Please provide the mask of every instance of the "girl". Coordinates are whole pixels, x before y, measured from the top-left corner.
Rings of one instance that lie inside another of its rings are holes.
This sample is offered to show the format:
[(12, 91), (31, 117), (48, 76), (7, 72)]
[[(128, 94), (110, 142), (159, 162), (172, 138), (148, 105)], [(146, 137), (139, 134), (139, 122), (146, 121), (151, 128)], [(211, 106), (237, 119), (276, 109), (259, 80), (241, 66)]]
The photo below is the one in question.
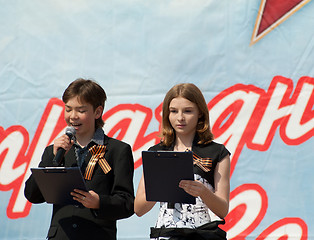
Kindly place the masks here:
[[(225, 222), (212, 221), (209, 210), (222, 219), (227, 215), (229, 206), (230, 180), (230, 153), (224, 146), (213, 141), (213, 135), (210, 129), (208, 109), (203, 94), (194, 84), (188, 83), (176, 85), (168, 91), (163, 102), (162, 123), (162, 141), (148, 150), (153, 151), (192, 151), (194, 160), (194, 181), (188, 180), (181, 180), (179, 187), (183, 188), (186, 192), (196, 198), (196, 204), (172, 204), (161, 202), (159, 214), (155, 228), (151, 229), (151, 239), (225, 239), (225, 232), (218, 228), (218, 224)], [(134, 208), (136, 214), (140, 217), (152, 209), (156, 202), (152, 202), (146, 201), (144, 178), (142, 175), (137, 191)], [(219, 238), (219, 233), (222, 238)]]

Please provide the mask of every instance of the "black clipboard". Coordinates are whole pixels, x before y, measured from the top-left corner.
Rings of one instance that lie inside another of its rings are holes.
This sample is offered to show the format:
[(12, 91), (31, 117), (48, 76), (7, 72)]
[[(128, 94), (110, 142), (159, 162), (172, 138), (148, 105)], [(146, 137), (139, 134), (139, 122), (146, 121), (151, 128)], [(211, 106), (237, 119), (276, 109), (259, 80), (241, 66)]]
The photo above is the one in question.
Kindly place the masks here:
[(169, 202), (174, 203), (186, 203), (195, 204), (197, 200), (193, 196), (187, 193), (181, 188), (179, 186), (179, 182), (182, 180), (194, 180), (193, 165), (193, 153), (191, 152), (158, 151), (143, 151), (142, 154), (143, 171), (145, 184), (146, 198), (147, 201)]
[(64, 205), (77, 205), (81, 204), (77, 201), (73, 200), (73, 196), (69, 194), (75, 189), (79, 189), (85, 191), (87, 191), (86, 185), (81, 172), (78, 167), (48, 167), (46, 168), (31, 168), (32, 173), (39, 188), (41, 192), (47, 203), (50, 203)]

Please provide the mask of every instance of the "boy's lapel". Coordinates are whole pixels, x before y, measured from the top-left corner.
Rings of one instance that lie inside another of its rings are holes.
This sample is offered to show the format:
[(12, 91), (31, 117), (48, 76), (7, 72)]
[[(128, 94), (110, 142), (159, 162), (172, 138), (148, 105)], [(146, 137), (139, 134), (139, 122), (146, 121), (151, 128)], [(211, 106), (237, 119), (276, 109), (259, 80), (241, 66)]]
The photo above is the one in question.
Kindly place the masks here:
[(94, 145), (90, 148), (89, 149), (89, 155), (90, 153), (91, 157), (86, 157), (88, 160), (87, 166), (84, 173), (84, 178), (87, 180), (91, 180), (95, 168), (98, 163), (99, 165), (105, 174), (106, 174), (111, 171), (111, 168), (109, 164), (105, 158), (106, 146), (104, 145)]
[(65, 159), (65, 163), (64, 163), (65, 165), (63, 166), (68, 167), (73, 167), (77, 166), (77, 162), (76, 158), (75, 149), (73, 146), (64, 157)]

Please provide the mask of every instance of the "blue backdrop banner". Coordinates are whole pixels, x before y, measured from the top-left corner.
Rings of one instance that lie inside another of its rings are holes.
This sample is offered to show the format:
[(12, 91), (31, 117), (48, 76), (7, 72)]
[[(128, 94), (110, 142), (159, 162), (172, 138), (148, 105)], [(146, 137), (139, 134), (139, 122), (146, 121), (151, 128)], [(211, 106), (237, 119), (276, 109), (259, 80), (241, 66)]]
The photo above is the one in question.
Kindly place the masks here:
[[(309, 0), (239, 0), (235, 1), (191, 0), (156, 1), (138, 0), (95, 1), (81, 0), (54, 0), (6, 1), (0, 0), (0, 177), (0, 239), (8, 240), (25, 239), (45, 239), (49, 227), (52, 209), (51, 204), (32, 204), (24, 198), (24, 183), (31, 173), (29, 168), (38, 166), (44, 148), (63, 132), (66, 125), (63, 119), (64, 105), (60, 98), (67, 85), (78, 77), (94, 79), (103, 86), (108, 96), (103, 117), (106, 134), (129, 143), (132, 147), (135, 167), (134, 186), (136, 191), (142, 172), (141, 153), (159, 141), (158, 135), (161, 121), (161, 104), (166, 93), (173, 85), (183, 82), (193, 82), (202, 90), (208, 104), (211, 125), (216, 141), (225, 144), (231, 154), (231, 184), (230, 209), (223, 228), (228, 234), (228, 239), (297, 240), (314, 239), (313, 177), (314, 89), (314, 31), (314, 4)], [(118, 240), (149, 240), (149, 227), (154, 226), (157, 218), (159, 203), (151, 211), (142, 217), (134, 216), (118, 221)]]

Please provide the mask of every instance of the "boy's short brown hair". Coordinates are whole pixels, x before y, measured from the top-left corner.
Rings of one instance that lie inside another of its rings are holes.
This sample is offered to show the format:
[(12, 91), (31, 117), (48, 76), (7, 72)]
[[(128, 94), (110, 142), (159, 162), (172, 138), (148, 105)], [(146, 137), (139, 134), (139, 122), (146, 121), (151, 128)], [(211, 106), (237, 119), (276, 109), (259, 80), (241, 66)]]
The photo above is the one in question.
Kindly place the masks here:
[[(66, 103), (72, 98), (77, 96), (79, 100), (85, 103), (88, 103), (92, 105), (95, 111), (97, 107), (102, 106), (104, 109), (105, 102), (107, 98), (106, 94), (104, 90), (99, 84), (92, 80), (88, 79), (78, 78), (69, 85), (64, 92), (62, 98), (63, 102)], [(101, 128), (104, 126), (104, 122), (101, 116), (100, 118), (96, 119), (95, 122), (95, 127), (97, 128)]]

